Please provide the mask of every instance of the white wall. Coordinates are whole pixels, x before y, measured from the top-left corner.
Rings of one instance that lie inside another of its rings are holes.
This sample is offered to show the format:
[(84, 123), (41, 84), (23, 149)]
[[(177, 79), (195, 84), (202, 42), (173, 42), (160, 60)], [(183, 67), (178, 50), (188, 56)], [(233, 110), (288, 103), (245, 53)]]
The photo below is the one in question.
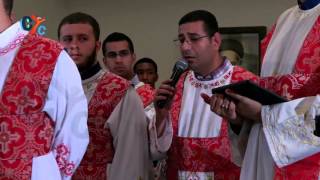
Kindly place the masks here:
[(52, 38), (56, 39), (57, 26), (63, 16), (68, 12), (67, 8), (64, 4), (64, 0), (15, 0), (14, 7), (14, 12), (16, 15), (17, 20), (21, 19), (24, 16), (28, 16), (35, 15), (46, 18), (45, 24), (47, 28), (46, 35)]
[(101, 26), (101, 42), (110, 33), (116, 31), (123, 32), (130, 36), (134, 42), (136, 53), (138, 58), (146, 56), (154, 59), (158, 63), (160, 74), (160, 81), (166, 79), (170, 76), (172, 67), (175, 61), (179, 56), (179, 51), (174, 45), (172, 41), (177, 35), (177, 22), (183, 15), (190, 11), (198, 9), (205, 9), (210, 11), (215, 14), (221, 27), (234, 26), (253, 26), (260, 25), (270, 27), (282, 11), (296, 4), (296, 0), (198, 0), (178, 0), (174, 1), (164, 0), (159, 1), (143, 0), (116, 0), (37, 0), (16, 0), (15, 5), (15, 9), (18, 18), (24, 15), (31, 15), (33, 12), (42, 17), (46, 17), (48, 30), (47, 35), (52, 38), (56, 39), (56, 31), (58, 23), (64, 16), (73, 12), (80, 11), (88, 13), (96, 18)]

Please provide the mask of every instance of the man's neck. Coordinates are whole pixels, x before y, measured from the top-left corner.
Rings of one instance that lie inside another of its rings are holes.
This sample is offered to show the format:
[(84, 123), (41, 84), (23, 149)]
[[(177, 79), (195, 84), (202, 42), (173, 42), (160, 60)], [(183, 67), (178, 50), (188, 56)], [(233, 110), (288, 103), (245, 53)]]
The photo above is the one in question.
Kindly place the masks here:
[(4, 31), (9, 27), (10, 27), (11, 23), (12, 23), (10, 19), (7, 14), (4, 13), (6, 12), (0, 12), (0, 33)]
[(95, 62), (94, 64), (89, 67), (85, 69), (80, 70), (82, 71), (78, 70), (80, 71), (81, 79), (84, 80), (89, 78), (93, 76), (98, 73), (101, 69), (101, 68), (98, 62)]
[[(129, 73), (124, 76), (121, 77), (130, 81), (134, 78), (135, 74), (133, 73)], [(121, 75), (120, 74), (120, 76), (121, 76)]]
[(304, 10), (308, 10), (313, 8), (319, 4), (320, 2), (320, 0), (307, 0), (300, 2), (302, 1), (298, 0), (298, 4), (300, 8), (300, 9)]
[(219, 56), (212, 61), (214, 62), (210, 68), (208, 65), (208, 68), (203, 70), (200, 72), (195, 72), (198, 74), (204, 77), (214, 72), (221, 67), (224, 62), (224, 59), (220, 56)]

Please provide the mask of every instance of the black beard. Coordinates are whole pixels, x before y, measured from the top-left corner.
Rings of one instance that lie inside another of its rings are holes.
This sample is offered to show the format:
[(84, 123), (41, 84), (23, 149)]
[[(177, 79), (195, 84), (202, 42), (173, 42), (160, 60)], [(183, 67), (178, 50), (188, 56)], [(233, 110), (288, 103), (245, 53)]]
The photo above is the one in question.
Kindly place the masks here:
[(84, 64), (80, 65), (81, 64), (77, 65), (79, 72), (83, 72), (91, 68), (96, 62), (96, 56), (97, 58), (96, 52), (96, 48), (95, 48), (90, 56), (88, 57), (87, 58)]

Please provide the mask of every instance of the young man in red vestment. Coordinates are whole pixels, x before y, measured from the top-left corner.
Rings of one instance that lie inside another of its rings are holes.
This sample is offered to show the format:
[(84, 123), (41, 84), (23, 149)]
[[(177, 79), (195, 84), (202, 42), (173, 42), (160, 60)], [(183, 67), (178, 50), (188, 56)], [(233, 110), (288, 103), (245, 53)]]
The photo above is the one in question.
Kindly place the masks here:
[(102, 47), (103, 54), (104, 56), (103, 61), (108, 69), (113, 73), (118, 75), (130, 81), (135, 88), (137, 92), (141, 98), (147, 111), (154, 107), (152, 105), (154, 94), (154, 90), (151, 86), (140, 81), (138, 77), (133, 70), (133, 66), (136, 60), (136, 55), (134, 51), (134, 46), (132, 41), (127, 35), (118, 32), (114, 32), (107, 36), (103, 42)]
[(58, 36), (60, 41), (68, 51), (73, 60), (77, 65), (81, 75), (83, 87), (88, 100), (89, 110), (88, 124), (89, 128), (90, 142), (86, 153), (73, 179), (77, 180), (86, 179), (110, 179), (114, 180), (131, 179), (150, 179), (152, 176), (152, 162), (149, 153), (148, 126), (147, 118), (144, 111), (144, 105), (129, 81), (123, 78), (101, 68), (97, 60), (97, 53), (100, 48), (100, 42), (99, 40), (100, 30), (98, 22), (91, 16), (87, 14), (78, 12), (66, 16), (61, 22), (58, 29)]

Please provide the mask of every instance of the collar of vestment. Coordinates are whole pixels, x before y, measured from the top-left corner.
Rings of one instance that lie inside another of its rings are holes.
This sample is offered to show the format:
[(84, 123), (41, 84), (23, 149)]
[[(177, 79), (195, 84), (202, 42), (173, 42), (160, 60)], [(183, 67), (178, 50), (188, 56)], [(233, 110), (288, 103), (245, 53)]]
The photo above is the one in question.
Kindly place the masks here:
[(228, 60), (225, 58), (222, 64), (216, 69), (207, 75), (205, 76), (203, 76), (195, 72), (194, 73), (196, 79), (200, 81), (210, 81), (215, 79), (219, 77), (224, 74), (225, 74), (226, 70), (227, 72), (228, 70), (232, 65), (229, 60)]
[(85, 80), (91, 77), (97, 73), (101, 70), (101, 67), (98, 62), (96, 64), (84, 71), (80, 72), (81, 78), (83, 80)]

